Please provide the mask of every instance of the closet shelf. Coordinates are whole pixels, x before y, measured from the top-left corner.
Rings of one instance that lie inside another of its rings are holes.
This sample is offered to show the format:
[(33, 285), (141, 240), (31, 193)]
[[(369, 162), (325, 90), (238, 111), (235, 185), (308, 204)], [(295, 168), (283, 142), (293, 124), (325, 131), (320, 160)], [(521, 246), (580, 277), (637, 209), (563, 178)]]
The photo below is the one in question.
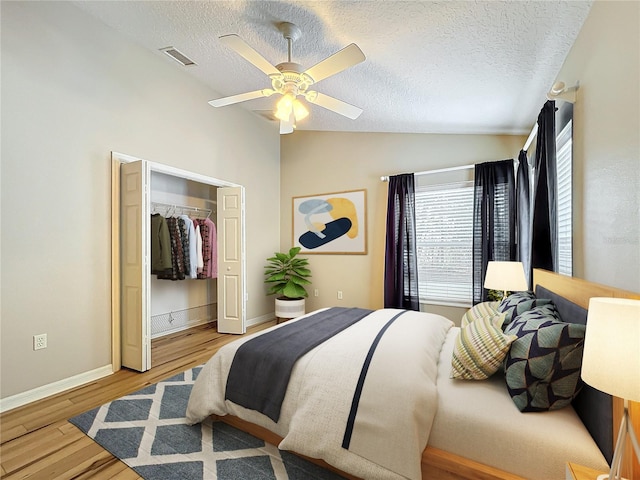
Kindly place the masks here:
[(168, 204), (159, 202), (151, 202), (151, 213), (153, 214), (157, 213), (167, 217), (177, 215), (185, 215), (194, 216), (200, 218), (209, 218), (213, 211), (210, 209), (188, 206), (172, 204)]

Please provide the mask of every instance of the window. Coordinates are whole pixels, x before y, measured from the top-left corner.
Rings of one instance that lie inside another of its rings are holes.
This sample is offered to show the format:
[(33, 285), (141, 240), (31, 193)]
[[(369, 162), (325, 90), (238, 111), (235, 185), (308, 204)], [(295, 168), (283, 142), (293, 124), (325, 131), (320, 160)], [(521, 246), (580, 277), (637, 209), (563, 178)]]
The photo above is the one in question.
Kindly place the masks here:
[(421, 301), (432, 303), (457, 304), (470, 305), (472, 301), (472, 285), (473, 211), (474, 184), (470, 181), (435, 185), (416, 185), (416, 210), (419, 294)]
[(556, 137), (557, 186), (557, 229), (558, 249), (557, 253), (558, 263), (558, 272), (572, 277), (572, 120), (568, 119), (567, 123)]

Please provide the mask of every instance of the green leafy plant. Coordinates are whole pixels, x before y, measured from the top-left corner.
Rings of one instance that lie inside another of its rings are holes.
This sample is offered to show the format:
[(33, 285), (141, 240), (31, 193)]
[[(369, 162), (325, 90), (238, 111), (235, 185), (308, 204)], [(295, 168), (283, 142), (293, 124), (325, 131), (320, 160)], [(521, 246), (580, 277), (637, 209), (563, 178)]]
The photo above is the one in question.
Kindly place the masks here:
[(311, 272), (308, 268), (308, 260), (296, 257), (300, 251), (300, 247), (293, 247), (286, 253), (276, 252), (273, 257), (268, 258), (264, 273), (266, 277), (265, 283), (272, 283), (266, 295), (277, 294), (290, 299), (297, 299), (309, 296), (304, 286), (311, 283), (307, 278), (311, 277)]
[[(488, 291), (488, 300), (491, 301), (499, 301), (503, 300), (504, 296), (504, 291), (500, 290), (496, 290), (490, 289)], [(508, 291), (506, 293), (508, 297), (510, 295), (514, 292)]]

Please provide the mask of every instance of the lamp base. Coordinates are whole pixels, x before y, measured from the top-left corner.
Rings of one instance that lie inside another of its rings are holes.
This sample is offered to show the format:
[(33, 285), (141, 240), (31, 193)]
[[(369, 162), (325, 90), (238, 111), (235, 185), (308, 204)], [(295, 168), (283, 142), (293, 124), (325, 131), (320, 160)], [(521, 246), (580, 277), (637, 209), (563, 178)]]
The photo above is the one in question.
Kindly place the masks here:
[(632, 449), (635, 453), (637, 458), (640, 459), (640, 447), (632, 424), (629, 417), (628, 406), (628, 400), (624, 398), (624, 409), (618, 436), (609, 474), (599, 475), (598, 480), (602, 480), (606, 479), (613, 480), (625, 480), (621, 475), (622, 461), (627, 437), (627, 433), (631, 440), (633, 448)]

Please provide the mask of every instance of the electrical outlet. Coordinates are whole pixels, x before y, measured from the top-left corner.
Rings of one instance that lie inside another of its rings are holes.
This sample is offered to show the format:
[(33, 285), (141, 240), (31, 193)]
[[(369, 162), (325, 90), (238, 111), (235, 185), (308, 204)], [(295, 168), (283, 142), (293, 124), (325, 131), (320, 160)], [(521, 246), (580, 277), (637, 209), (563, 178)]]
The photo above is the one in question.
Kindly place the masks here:
[(47, 348), (47, 334), (40, 334), (38, 335), (34, 335), (33, 338), (33, 349), (36, 350)]
[(314, 289), (314, 295), (315, 297), (319, 297), (319, 289), (315, 288), (317, 289)]
[(343, 292), (341, 291), (337, 291), (337, 299), (342, 300), (343, 298)]

